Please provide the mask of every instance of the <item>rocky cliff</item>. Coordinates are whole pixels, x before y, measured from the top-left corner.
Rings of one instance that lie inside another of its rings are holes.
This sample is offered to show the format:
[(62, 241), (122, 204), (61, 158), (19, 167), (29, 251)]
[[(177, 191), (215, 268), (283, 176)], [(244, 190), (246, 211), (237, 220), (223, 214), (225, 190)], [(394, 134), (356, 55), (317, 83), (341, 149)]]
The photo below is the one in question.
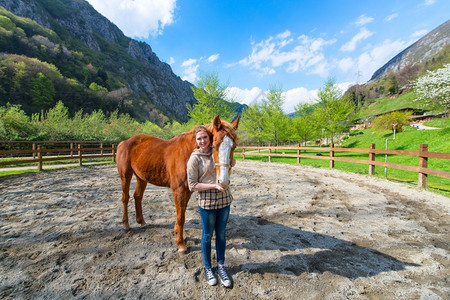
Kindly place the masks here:
[(156, 109), (171, 119), (182, 121), (188, 121), (186, 103), (192, 104), (196, 102), (189, 82), (184, 81), (172, 72), (171, 68), (167, 63), (161, 62), (148, 44), (136, 41), (125, 36), (120, 29), (96, 11), (90, 4), (83, 0), (0, 0), (0, 5), (16, 15), (31, 19), (43, 26), (56, 32), (61, 40), (61, 44), (68, 48), (80, 42), (89, 49), (101, 55), (104, 66), (93, 66), (105, 69), (119, 81), (121, 85), (127, 87), (130, 91), (134, 103), (150, 117), (150, 112)]
[(370, 80), (376, 80), (382, 78), (392, 71), (399, 71), (407, 66), (411, 67), (415, 65), (423, 62), (431, 58), (443, 48), (450, 43), (450, 21), (447, 21), (427, 34), (416, 42), (404, 50), (394, 57), (374, 73)]

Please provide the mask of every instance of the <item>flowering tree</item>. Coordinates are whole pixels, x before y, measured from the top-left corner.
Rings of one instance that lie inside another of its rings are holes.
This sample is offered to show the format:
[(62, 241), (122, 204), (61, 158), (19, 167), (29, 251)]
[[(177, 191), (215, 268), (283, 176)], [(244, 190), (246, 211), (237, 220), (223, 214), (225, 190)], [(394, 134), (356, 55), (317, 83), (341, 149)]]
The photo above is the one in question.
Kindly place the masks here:
[(412, 87), (415, 88), (417, 96), (416, 101), (420, 101), (427, 106), (431, 107), (438, 106), (442, 106), (448, 114), (450, 108), (450, 63), (441, 68), (434, 71), (427, 71), (426, 75), (422, 76), (417, 79), (412, 83)]

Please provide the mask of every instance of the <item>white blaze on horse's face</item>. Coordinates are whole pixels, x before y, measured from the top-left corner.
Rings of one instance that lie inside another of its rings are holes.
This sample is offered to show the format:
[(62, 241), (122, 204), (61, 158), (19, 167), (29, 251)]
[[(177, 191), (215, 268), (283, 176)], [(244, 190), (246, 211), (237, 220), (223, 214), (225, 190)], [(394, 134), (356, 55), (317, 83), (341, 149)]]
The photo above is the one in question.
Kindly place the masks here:
[(234, 144), (233, 140), (227, 136), (226, 135), (223, 139), (222, 143), (220, 144), (218, 154), (219, 160), (218, 164), (216, 161), (216, 166), (219, 166), (220, 169), (217, 180), (218, 184), (222, 186), (223, 188), (227, 188), (230, 182), (230, 178), (229, 173), (231, 160), (230, 162), (230, 155), (233, 148)]

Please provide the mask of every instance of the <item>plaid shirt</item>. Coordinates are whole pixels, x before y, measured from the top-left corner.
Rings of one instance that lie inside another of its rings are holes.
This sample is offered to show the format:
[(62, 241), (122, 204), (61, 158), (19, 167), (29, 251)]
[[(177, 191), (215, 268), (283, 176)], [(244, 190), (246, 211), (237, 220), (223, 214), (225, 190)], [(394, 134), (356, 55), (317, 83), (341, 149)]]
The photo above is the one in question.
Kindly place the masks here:
[(223, 208), (230, 205), (233, 199), (233, 198), (228, 187), (224, 192), (215, 189), (211, 190), (201, 191), (198, 192), (198, 202), (200, 207), (207, 210), (218, 209)]
[[(215, 183), (216, 181), (215, 164), (212, 155), (212, 150), (206, 153), (202, 152), (195, 148), (187, 164), (187, 176), (189, 188), (192, 191), (197, 183)], [(215, 189), (202, 191), (198, 191), (198, 205), (204, 209), (210, 210), (223, 208), (231, 204), (233, 199), (230, 191), (228, 188), (222, 192)]]

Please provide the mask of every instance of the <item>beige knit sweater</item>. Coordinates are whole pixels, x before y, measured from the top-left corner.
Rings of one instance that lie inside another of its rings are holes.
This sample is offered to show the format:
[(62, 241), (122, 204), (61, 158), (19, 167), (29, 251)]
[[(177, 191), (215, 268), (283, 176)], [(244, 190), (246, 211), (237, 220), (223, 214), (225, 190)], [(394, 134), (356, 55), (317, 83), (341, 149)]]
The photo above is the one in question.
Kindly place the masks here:
[(200, 149), (196, 148), (191, 155), (188, 161), (187, 166), (187, 176), (189, 189), (192, 191), (197, 183), (216, 183), (216, 178), (215, 163), (212, 156), (212, 148), (207, 152), (202, 152)]

